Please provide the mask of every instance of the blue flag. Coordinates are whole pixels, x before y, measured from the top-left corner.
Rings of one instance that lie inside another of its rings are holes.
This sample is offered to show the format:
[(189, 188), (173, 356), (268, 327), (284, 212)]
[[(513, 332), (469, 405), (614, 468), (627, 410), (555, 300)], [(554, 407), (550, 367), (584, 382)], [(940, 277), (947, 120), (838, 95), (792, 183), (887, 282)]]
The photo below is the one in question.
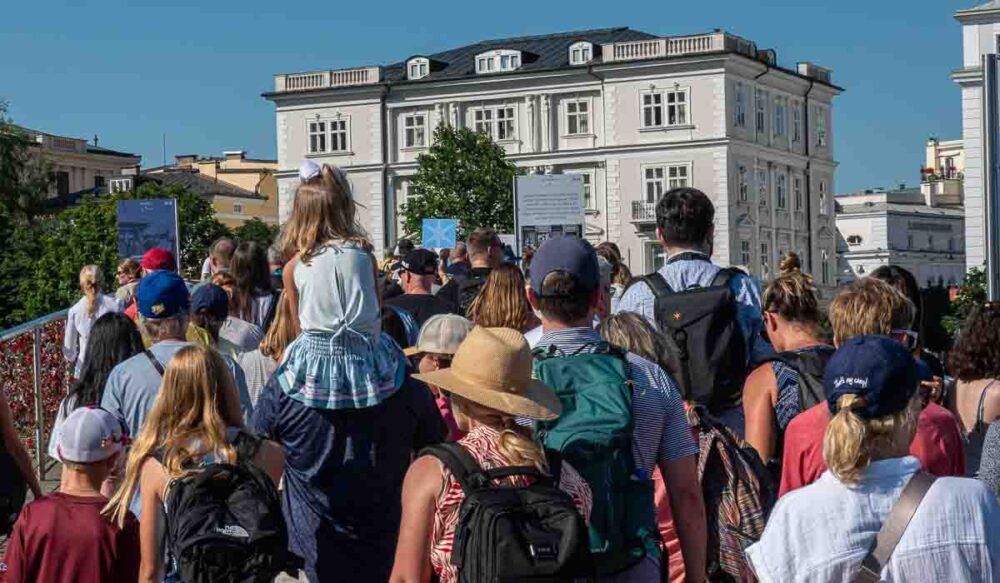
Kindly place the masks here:
[(423, 219), (422, 224), (422, 234), (421, 239), (423, 247), (428, 249), (453, 248), (456, 243), (456, 239), (457, 219)]

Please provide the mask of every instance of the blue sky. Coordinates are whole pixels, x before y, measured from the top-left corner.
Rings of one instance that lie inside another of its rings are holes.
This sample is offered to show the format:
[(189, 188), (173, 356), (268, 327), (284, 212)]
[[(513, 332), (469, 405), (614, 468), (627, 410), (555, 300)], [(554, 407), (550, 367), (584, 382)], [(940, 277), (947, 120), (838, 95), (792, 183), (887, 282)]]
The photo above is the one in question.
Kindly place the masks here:
[(837, 191), (917, 182), (927, 137), (960, 138), (960, 93), (948, 74), (961, 63), (961, 29), (951, 15), (978, 0), (810, 0), (705, 1), (693, 2), (633, 0), (629, 2), (506, 0), (502, 2), (404, 2), (396, 0), (342, 2), (246, 0), (242, 2), (114, 0), (7, 0), (0, 21), (0, 99), (10, 102), (10, 113), (16, 122), (52, 133), (89, 138), (98, 133), (102, 146), (141, 153), (147, 166), (162, 161), (161, 136), (166, 133), (166, 159), (184, 152), (215, 156), (228, 149), (244, 149), (254, 157), (275, 157), (274, 119), (271, 105), (259, 96), (270, 87), (274, 73), (394, 62), (414, 53), (429, 53), (485, 39), (624, 25), (662, 35), (684, 34), (721, 28), (776, 49), (782, 65), (809, 60), (833, 69), (835, 82), (847, 90), (835, 104), (835, 150), (838, 161)]

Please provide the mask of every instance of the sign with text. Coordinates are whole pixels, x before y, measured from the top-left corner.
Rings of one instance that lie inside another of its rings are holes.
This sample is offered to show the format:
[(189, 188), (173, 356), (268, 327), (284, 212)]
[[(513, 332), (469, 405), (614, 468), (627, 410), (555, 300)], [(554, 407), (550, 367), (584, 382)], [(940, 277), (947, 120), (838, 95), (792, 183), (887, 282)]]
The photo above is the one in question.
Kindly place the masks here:
[(516, 232), (519, 242), (516, 248), (519, 249), (526, 245), (536, 247), (549, 238), (569, 234), (580, 236), (584, 233), (585, 218), (583, 180), (581, 175), (529, 175), (515, 177)]
[(130, 258), (140, 261), (143, 255), (149, 250), (155, 247), (160, 247), (170, 250), (179, 264), (180, 257), (176, 200), (166, 198), (147, 200), (121, 200), (117, 202), (118, 250), (119, 259)]
[(433, 249), (454, 248), (456, 243), (457, 219), (431, 219), (423, 219), (422, 224), (421, 245), (427, 249)]

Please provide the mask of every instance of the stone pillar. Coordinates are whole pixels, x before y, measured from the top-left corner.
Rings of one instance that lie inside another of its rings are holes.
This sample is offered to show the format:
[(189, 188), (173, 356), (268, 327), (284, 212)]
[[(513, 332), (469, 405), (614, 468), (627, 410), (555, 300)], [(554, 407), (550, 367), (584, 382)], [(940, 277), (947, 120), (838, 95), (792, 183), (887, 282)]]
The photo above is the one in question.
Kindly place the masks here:
[(435, 120), (434, 124), (428, 124), (429, 128), (433, 127), (437, 127), (438, 125), (447, 124), (447, 121), (445, 115), (445, 107), (443, 103), (436, 103), (435, 106)]
[(449, 106), (450, 119), (450, 123), (451, 127), (456, 128), (461, 127), (460, 119), (459, 104), (456, 102), (452, 102)]
[(541, 95), (541, 151), (549, 151), (552, 149), (551, 138), (551, 99), (549, 95)]
[(525, 96), (527, 120), (527, 138), (525, 141), (525, 146), (528, 152), (536, 151), (536, 132), (534, 96), (532, 95)]

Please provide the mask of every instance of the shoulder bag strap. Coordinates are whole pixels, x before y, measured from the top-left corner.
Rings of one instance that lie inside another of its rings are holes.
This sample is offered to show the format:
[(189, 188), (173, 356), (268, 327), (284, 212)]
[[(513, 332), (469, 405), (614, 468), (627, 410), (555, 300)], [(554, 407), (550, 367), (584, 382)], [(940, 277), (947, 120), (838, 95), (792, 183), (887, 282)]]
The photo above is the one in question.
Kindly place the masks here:
[(153, 354), (150, 350), (145, 350), (144, 352), (151, 364), (159, 375), (162, 377), (166, 374), (163, 366)]
[(450, 442), (433, 445), (423, 449), (419, 455), (430, 455), (435, 457), (447, 467), (467, 495), (474, 491), (491, 486), (490, 482), (482, 468), (475, 458), (459, 444)]
[(888, 516), (882, 526), (871, 548), (862, 562), (860, 572), (853, 578), (854, 583), (875, 583), (881, 580), (881, 571), (886, 565), (922, 500), (936, 479), (933, 475), (918, 470), (904, 488), (899, 498), (893, 506)]
[(656, 297), (666, 296), (674, 293), (673, 291), (660, 272), (655, 272), (641, 278), (650, 288), (650, 289)]

